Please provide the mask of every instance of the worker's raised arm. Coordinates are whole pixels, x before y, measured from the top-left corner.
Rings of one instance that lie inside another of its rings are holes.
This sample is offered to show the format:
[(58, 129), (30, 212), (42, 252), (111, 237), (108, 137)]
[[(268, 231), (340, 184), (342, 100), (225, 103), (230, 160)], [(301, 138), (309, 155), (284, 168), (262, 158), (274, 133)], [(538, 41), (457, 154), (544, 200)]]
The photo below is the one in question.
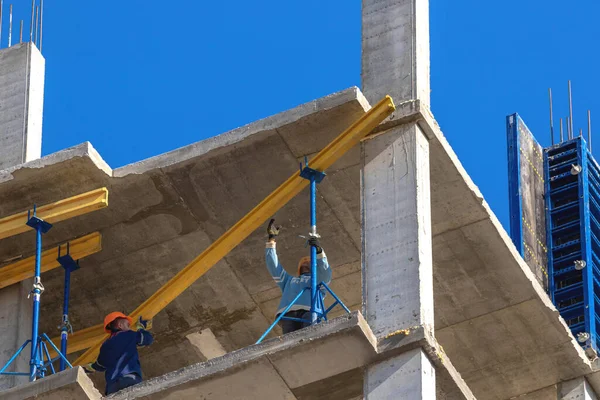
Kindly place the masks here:
[(274, 226), (274, 219), (271, 219), (267, 228), (268, 240), (266, 244), (265, 257), (267, 268), (269, 272), (282, 291), (290, 277), (278, 261), (275, 238), (279, 233), (281, 226)]
[(308, 242), (311, 247), (315, 247), (317, 255), (317, 279), (318, 283), (324, 282), (326, 284), (330, 284), (332, 277), (332, 272), (328, 262), (327, 257), (323, 249), (320, 245), (319, 241), (317, 237), (311, 237)]
[(274, 280), (283, 291), (286, 284), (290, 277), (289, 275), (281, 265), (278, 260), (278, 257), (276, 251), (276, 242), (272, 240), (266, 243), (265, 256), (266, 264), (269, 271)]
[(153, 335), (149, 332), (143, 329), (138, 329), (136, 333), (137, 333), (136, 339), (136, 343), (138, 347), (142, 347), (151, 345), (153, 342)]

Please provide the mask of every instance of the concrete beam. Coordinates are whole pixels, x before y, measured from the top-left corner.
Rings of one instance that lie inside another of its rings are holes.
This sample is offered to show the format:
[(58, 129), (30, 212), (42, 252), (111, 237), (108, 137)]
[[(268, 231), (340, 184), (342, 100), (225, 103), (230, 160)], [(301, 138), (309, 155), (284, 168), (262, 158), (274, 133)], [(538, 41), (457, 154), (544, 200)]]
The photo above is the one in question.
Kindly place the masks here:
[(0, 111), (0, 164), (0, 170), (39, 158), (41, 154), (45, 61), (38, 49), (32, 43), (24, 43), (0, 50)]
[(323, 398), (323, 393), (327, 393), (327, 398), (333, 400), (344, 400), (359, 396), (363, 391), (362, 369), (369, 364), (384, 362), (390, 356), (426, 349), (426, 355), (438, 370), (441, 377), (438, 387), (434, 383), (433, 390), (451, 399), (470, 400), (474, 398), (439, 347), (428, 338), (413, 333), (416, 337), (405, 342), (399, 341), (393, 351), (381, 352), (371, 331), (360, 313), (356, 312), (350, 315), (341, 317), (226, 354), (203, 363), (195, 364), (150, 380), (112, 395), (110, 399), (175, 399), (179, 400), (205, 398), (247, 399), (251, 398), (312, 399)]
[(429, 18), (429, 0), (362, 0), (362, 89), (367, 99), (372, 103), (385, 94), (390, 94), (397, 104), (410, 100), (420, 100), (429, 106), (430, 102)]
[(94, 386), (92, 381), (87, 377), (83, 369), (79, 367), (75, 367), (49, 376), (45, 378), (32, 382), (1, 392), (0, 393), (0, 398), (4, 400), (100, 400), (102, 397)]
[(562, 400), (599, 400), (596, 394), (588, 382), (585, 378), (581, 377), (570, 381), (564, 382), (560, 384), (559, 399)]

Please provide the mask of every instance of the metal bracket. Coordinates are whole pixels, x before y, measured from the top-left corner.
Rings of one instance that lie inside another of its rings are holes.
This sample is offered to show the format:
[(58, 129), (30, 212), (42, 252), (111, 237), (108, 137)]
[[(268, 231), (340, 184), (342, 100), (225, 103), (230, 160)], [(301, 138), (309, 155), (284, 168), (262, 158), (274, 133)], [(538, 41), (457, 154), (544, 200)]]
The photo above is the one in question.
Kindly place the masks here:
[(32, 294), (36, 294), (35, 291), (36, 289), (39, 290), (39, 295), (41, 295), (44, 291), (45, 289), (42, 283), (41, 282), (41, 278), (39, 277), (34, 277), (34, 282), (32, 286), (32, 290), (29, 292), (28, 297), (29, 299), (31, 295)]

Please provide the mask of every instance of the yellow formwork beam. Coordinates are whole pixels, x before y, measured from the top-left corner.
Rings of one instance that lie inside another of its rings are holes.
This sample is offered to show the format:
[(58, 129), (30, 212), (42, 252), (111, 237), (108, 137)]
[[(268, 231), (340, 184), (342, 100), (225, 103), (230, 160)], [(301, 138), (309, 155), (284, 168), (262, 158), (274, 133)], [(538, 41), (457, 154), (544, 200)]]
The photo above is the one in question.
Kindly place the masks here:
[[(129, 315), (135, 320), (142, 315), (144, 319), (151, 319), (156, 315), (254, 231), (260, 227), (264, 222), (300, 192), (308, 185), (308, 181), (304, 179), (295, 173), (204, 251), (166, 283), (155, 293)], [(324, 148), (310, 162), (310, 167), (320, 171), (324, 171), (376, 127), (396, 109), (390, 96), (386, 96), (382, 100)], [(102, 343), (108, 335), (102, 333), (98, 342), (75, 361), (74, 365), (81, 365), (92, 361), (96, 358)]]
[[(36, 216), (52, 224), (77, 216), (85, 214), (108, 206), (108, 192), (107, 188), (100, 188), (53, 203), (37, 207)], [(27, 211), (0, 219), (0, 239), (5, 238), (23, 233), (30, 229), (26, 224), (28, 215)]]
[[(0, 289), (30, 278), (34, 276), (35, 260), (35, 256), (33, 256), (14, 263), (0, 267)], [(95, 232), (70, 241), (69, 247), (70, 253), (73, 259), (77, 260), (98, 252), (102, 250), (101, 240), (102, 238), (100, 232)], [(42, 251), (41, 266), (41, 273), (46, 272), (60, 266), (57, 260), (58, 254), (58, 246), (43, 252)], [(63, 245), (62, 254), (66, 254), (66, 246)]]

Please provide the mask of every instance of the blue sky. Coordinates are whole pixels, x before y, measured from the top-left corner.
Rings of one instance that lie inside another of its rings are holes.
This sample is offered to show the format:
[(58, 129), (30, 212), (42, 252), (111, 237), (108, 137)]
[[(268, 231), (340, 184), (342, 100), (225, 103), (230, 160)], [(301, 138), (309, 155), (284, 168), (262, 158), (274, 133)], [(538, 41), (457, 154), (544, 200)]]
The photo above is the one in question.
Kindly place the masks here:
[[(89, 140), (112, 167), (118, 167), (198, 141), (350, 86), (360, 86), (361, 8), (359, 0), (249, 1), (208, 2), (185, 0), (166, 2), (148, 0), (88, 2), (67, 0), (46, 2), (44, 25), (44, 53), (47, 63), (43, 154), (47, 154)], [(453, 1), (431, 0), (431, 50), (432, 110), (454, 150), (504, 225), (508, 227), (505, 115), (518, 111), (543, 145), (549, 145), (547, 87), (554, 87), (556, 116), (567, 116), (567, 79), (573, 80), (576, 129), (583, 127), (588, 107), (600, 122), (600, 99), (594, 96), (600, 81), (596, 66), (600, 58), (598, 49), (600, 1), (580, 0), (569, 5), (557, 0)], [(15, 0), (15, 20), (28, 17), (28, 2)]]

